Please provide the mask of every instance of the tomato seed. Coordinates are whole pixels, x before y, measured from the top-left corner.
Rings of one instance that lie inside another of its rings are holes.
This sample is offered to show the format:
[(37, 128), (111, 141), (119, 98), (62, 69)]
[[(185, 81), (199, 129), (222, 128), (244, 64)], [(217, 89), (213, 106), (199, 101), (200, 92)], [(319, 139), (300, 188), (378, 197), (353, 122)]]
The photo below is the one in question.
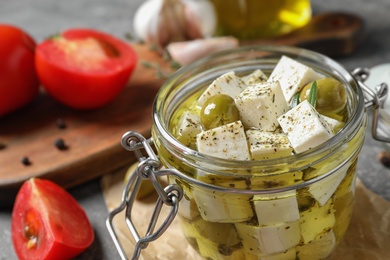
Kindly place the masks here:
[(68, 149), (68, 147), (65, 143), (63, 139), (60, 138), (56, 140), (55, 141), (54, 143), (56, 147), (60, 150), (64, 150)]
[(31, 162), (27, 156), (25, 156), (21, 158), (21, 161), (23, 165), (27, 166), (31, 165)]

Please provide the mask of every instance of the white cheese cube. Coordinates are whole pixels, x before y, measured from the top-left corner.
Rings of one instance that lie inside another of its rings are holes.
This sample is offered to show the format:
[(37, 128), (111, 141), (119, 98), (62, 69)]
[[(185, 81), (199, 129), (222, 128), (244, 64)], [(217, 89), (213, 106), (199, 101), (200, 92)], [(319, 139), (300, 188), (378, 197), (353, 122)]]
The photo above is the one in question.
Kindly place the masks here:
[(322, 115), (322, 116), (325, 121), (329, 126), (333, 133), (335, 134), (345, 125), (344, 122), (334, 119), (333, 118)]
[(194, 189), (193, 194), (199, 211), (201, 215), (204, 220), (212, 222), (227, 223), (232, 223), (246, 221), (253, 217), (253, 212), (252, 207), (250, 203), (251, 195), (241, 195), (218, 192), (219, 191), (211, 191)]
[(222, 223), (210, 222), (206, 221), (201, 218), (198, 218), (192, 222), (195, 230), (198, 234), (197, 238), (198, 237), (203, 237), (208, 239), (220, 245), (232, 246), (236, 245), (240, 243), (240, 239), (233, 223)]
[(287, 135), (296, 153), (299, 153), (310, 149), (321, 144), (330, 139), (333, 135), (332, 131), (329, 126), (322, 117), (313, 107), (306, 99), (293, 108), (283, 115), (278, 118), (278, 121), (283, 130)]
[[(207, 259), (228, 260), (238, 260), (245, 259), (245, 253), (243, 249), (242, 248), (232, 247), (231, 248), (227, 247), (223, 247), (223, 245), (214, 242), (209, 240), (209, 239), (202, 237), (203, 238), (198, 238), (196, 239), (199, 252), (203, 259)], [(193, 257), (188, 257), (189, 260)]]
[(284, 98), (279, 82), (267, 82), (248, 86), (245, 90), (240, 93), (235, 99), (236, 106), (240, 113), (240, 118), (246, 128), (251, 128), (251, 127), (265, 131), (275, 131), (279, 125), (277, 118), (286, 112), (289, 108), (288, 104)]
[(300, 221), (302, 241), (306, 244), (316, 239), (317, 236), (333, 228), (335, 224), (334, 206), (332, 200), (328, 200), (328, 202), (323, 206), (321, 206), (317, 203), (315, 204), (307, 210), (300, 213)]
[(203, 131), (197, 135), (197, 147), (199, 152), (205, 154), (216, 157), (225, 159), (236, 160), (250, 160), (249, 148), (245, 134), (244, 128), (241, 121), (236, 121), (222, 126), (205, 131)]
[(286, 56), (282, 56), (281, 58), (272, 72), (268, 80), (269, 81), (279, 81), (281, 85), (286, 101), (289, 102), (295, 93), (298, 93), (304, 86), (313, 81), (321, 78), (321, 75), (317, 73), (312, 69), (303, 64), (292, 59)]
[(260, 160), (276, 158), (287, 156), (292, 154), (293, 149), (288, 139), (286, 134), (282, 133), (278, 133), (266, 132), (259, 130), (254, 129), (246, 130), (246, 134), (250, 148), (251, 156), (252, 160)]
[(183, 217), (187, 219), (194, 219), (199, 216), (200, 216), (196, 203), (192, 194), (192, 192), (189, 187), (188, 187), (184, 185), (181, 186), (185, 194), (180, 202), (180, 206), (178, 210), (178, 214)]
[(334, 251), (336, 244), (336, 237), (333, 231), (334, 230), (330, 230), (316, 237), (316, 239), (307, 244), (304, 244), (300, 246), (297, 246), (296, 250), (297, 252), (297, 259), (303, 260), (324, 259), (328, 258), (333, 251)]
[(242, 240), (243, 246), (247, 253), (257, 255), (267, 255), (280, 253), (284, 252), (293, 247), (299, 244), (301, 238), (299, 221), (288, 223), (282, 223), (277, 225), (267, 226), (253, 226), (246, 223), (235, 223), (238, 233)]
[(258, 69), (245, 76), (241, 77), (241, 78), (243, 81), (247, 86), (255, 84), (260, 83), (266, 82), (268, 79), (268, 77), (264, 74), (262, 70)]
[(286, 251), (281, 253), (264, 256), (261, 256), (258, 258), (255, 259), (264, 260), (296, 260), (296, 250), (295, 248), (291, 248)]
[(346, 175), (348, 169), (350, 165), (350, 163), (346, 163), (339, 169), (331, 175), (325, 178), (310, 185), (309, 186), (309, 192), (319, 203), (322, 206), (329, 200), (336, 190)]
[(282, 223), (293, 222), (299, 220), (300, 216), (298, 205), (296, 197), (296, 191), (295, 190), (267, 195), (255, 195), (253, 198), (255, 211), (256, 211), (258, 221), (260, 226), (272, 225), (276, 225)]
[(246, 87), (245, 83), (241, 80), (241, 78), (236, 75), (235, 72), (231, 71), (231, 72), (226, 73), (214, 80), (205, 91), (199, 98), (198, 101), (198, 105), (202, 107), (206, 100), (212, 96), (219, 94), (225, 94), (233, 98), (234, 99), (239, 93), (243, 91)]
[(186, 111), (182, 116), (178, 124), (177, 139), (182, 143), (187, 146), (194, 144), (196, 139), (196, 135), (202, 131), (201, 127), (199, 115), (196, 114), (188, 111)]

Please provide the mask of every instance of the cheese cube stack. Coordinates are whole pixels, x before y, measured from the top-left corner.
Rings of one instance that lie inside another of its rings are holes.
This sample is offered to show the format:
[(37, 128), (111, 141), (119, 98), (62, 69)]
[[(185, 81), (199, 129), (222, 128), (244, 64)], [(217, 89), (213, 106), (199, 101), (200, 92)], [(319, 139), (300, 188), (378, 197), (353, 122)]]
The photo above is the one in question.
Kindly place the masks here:
[(254, 128), (266, 131), (275, 131), (279, 125), (277, 118), (286, 112), (289, 108), (288, 104), (285, 99), (279, 82), (267, 82), (254, 85), (250, 85), (235, 98), (235, 102), (240, 114), (240, 117), (242, 122), (246, 128)]
[(300, 153), (315, 147), (330, 139), (334, 135), (328, 124), (327, 124), (323, 118), (307, 100), (305, 100), (293, 108), (283, 115), (278, 118), (278, 121), (283, 130), (287, 135), (296, 153)]
[(247, 86), (259, 83), (267, 82), (268, 78), (264, 73), (262, 70), (258, 69), (245, 76), (241, 77), (241, 78), (243, 81)]
[(312, 69), (286, 56), (282, 56), (280, 60), (272, 72), (268, 80), (269, 82), (275, 81), (279, 81), (281, 85), (286, 101), (289, 103), (294, 94), (299, 92), (305, 85), (322, 77)]
[(247, 138), (250, 146), (250, 151), (252, 160), (260, 160), (278, 158), (286, 156), (291, 155), (293, 151), (293, 149), (287, 137), (284, 133), (280, 133), (266, 132), (259, 130), (255, 129), (251, 129), (246, 131)]
[(197, 135), (197, 147), (199, 152), (205, 154), (216, 157), (224, 159), (235, 160), (250, 160), (250, 155), (244, 128), (241, 121), (237, 121), (222, 126), (205, 131), (203, 131)]
[(220, 94), (225, 94), (233, 98), (233, 99), (242, 91), (246, 88), (246, 84), (242, 81), (242, 79), (235, 74), (236, 73), (232, 71), (227, 73), (226, 73), (214, 80), (199, 98), (198, 101), (198, 105), (202, 107), (206, 100), (215, 95)]

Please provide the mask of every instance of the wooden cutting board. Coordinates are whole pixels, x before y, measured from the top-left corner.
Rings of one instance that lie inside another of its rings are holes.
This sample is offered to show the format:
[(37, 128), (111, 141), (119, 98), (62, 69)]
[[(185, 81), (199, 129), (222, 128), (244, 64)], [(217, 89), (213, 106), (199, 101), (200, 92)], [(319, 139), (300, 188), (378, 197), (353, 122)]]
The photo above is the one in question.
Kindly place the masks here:
[[(40, 93), (39, 97), (31, 104), (23, 109), (0, 119), (0, 143), (6, 146), (0, 150), (0, 207), (11, 205), (18, 189), (23, 182), (29, 178), (36, 177), (46, 178), (54, 181), (64, 187), (68, 188), (128, 166), (135, 160), (133, 153), (125, 151), (120, 145), (121, 135), (130, 130), (135, 130), (149, 137), (152, 120), (152, 105), (156, 94), (164, 80), (157, 69), (146, 66), (144, 64), (155, 65), (169, 74), (173, 72), (169, 62), (145, 45), (133, 44), (139, 58), (139, 62), (127, 87), (112, 103), (102, 108), (91, 111), (80, 111), (71, 109), (60, 104), (44, 93)], [(315, 16), (307, 26), (288, 35), (273, 40), (261, 41), (242, 42), (241, 45), (256, 44), (276, 44), (293, 45), (308, 48), (331, 56), (350, 54), (359, 46), (363, 33), (363, 23), (358, 17), (346, 14), (325, 14), (319, 16)], [(62, 138), (68, 147), (68, 150), (60, 150), (53, 144), (56, 140)], [(27, 157), (32, 164), (26, 166), (21, 161), (22, 157)], [(59, 128), (57, 124), (58, 119), (63, 121), (66, 128)]]

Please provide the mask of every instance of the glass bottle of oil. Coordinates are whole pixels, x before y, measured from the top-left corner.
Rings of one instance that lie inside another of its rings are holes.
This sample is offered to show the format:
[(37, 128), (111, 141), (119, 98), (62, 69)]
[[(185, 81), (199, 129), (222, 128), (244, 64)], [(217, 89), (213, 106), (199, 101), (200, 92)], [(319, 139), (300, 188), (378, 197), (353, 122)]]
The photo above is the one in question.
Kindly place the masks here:
[(227, 35), (234, 36), (242, 40), (251, 39), (271, 38), (285, 34), (308, 23), (311, 17), (311, 7), (310, 0), (209, 0), (214, 4), (218, 18), (218, 26), (216, 34), (219, 36)]

